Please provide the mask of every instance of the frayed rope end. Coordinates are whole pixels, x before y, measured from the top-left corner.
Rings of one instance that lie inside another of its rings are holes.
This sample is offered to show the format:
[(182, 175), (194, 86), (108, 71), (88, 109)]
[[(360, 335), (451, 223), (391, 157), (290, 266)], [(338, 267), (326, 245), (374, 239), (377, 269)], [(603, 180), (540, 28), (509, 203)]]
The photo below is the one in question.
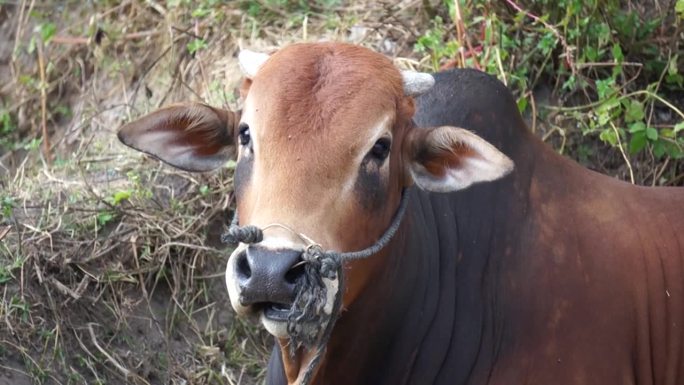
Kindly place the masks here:
[(236, 245), (242, 242), (247, 244), (258, 243), (263, 240), (263, 231), (256, 226), (250, 225), (242, 227), (235, 225), (231, 225), (226, 233), (221, 235), (221, 242), (232, 245)]

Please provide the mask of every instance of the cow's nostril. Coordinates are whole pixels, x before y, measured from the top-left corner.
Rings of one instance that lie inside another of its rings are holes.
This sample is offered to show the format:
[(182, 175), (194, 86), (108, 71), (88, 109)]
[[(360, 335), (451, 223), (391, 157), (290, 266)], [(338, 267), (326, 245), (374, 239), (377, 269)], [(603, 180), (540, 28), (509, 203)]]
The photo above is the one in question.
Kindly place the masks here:
[(304, 266), (301, 262), (301, 250), (285, 249), (271, 249), (258, 245), (250, 245), (241, 253), (235, 256), (235, 273), (240, 289), (240, 300), (243, 305), (255, 305), (267, 303), (283, 304), (289, 307), (295, 296), (296, 283), (303, 277)]
[(305, 271), (305, 265), (304, 261), (300, 259), (300, 260), (291, 267), (286, 273), (284, 277), (285, 281), (290, 284), (296, 284), (299, 279), (304, 275)]
[(243, 280), (249, 279), (252, 275), (252, 271), (248, 261), (246, 253), (243, 251), (236, 257), (238, 258), (237, 263), (237, 273), (239, 278)]

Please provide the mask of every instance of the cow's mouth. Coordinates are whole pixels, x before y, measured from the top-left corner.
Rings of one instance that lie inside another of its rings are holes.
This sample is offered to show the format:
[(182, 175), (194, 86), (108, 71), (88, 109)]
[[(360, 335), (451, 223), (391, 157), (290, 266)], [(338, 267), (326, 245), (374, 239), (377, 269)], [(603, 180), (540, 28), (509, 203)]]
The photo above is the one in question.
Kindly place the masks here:
[(282, 303), (277, 303), (270, 302), (262, 304), (262, 311), (265, 318), (272, 321), (283, 322), (287, 321), (290, 310), (290, 306)]
[(282, 303), (268, 302), (261, 303), (254, 307), (262, 325), (272, 335), (281, 339), (289, 339), (290, 337), (287, 326), (288, 316), (290, 312), (290, 306)]

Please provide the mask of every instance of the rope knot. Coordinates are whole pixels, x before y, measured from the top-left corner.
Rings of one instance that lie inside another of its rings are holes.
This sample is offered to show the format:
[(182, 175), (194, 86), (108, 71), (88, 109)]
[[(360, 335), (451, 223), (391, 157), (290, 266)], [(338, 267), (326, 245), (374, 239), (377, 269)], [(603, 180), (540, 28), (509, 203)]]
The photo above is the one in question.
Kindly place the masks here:
[[(327, 325), (336, 314), (330, 314), (325, 309), (328, 299), (328, 289), (323, 279), (335, 280), (340, 278), (342, 264), (340, 254), (333, 252), (324, 252), (321, 246), (317, 244), (309, 244), (302, 253), (302, 259), (305, 263), (303, 276), (298, 280), (295, 290), (296, 295), (288, 315), (287, 327), (291, 340), (290, 348), (292, 353), (301, 346), (312, 347), (318, 342)], [(334, 294), (339, 297), (339, 292)], [(334, 309), (334, 313), (339, 309)]]
[(319, 244), (312, 244), (307, 247), (302, 255), (302, 259), (314, 269), (321, 277), (329, 279), (336, 279), (338, 276), (338, 272), (342, 264), (342, 259), (340, 254), (333, 251), (324, 252)]
[[(235, 245), (241, 242), (249, 244), (261, 242), (263, 238), (263, 231), (273, 226), (281, 227), (300, 237), (307, 245), (302, 254), (304, 272), (295, 285), (295, 298), (287, 315), (287, 331), (290, 337), (289, 350), (293, 358), (296, 351), (303, 346), (307, 348), (316, 348), (314, 356), (307, 366), (300, 384), (308, 385), (325, 352), (325, 348), (342, 307), (345, 280), (342, 261), (356, 260), (368, 257), (378, 252), (387, 245), (398, 229), (407, 206), (408, 198), (407, 190), (404, 188), (399, 206), (390, 225), (382, 236), (371, 246), (363, 250), (341, 253), (333, 251), (324, 251), (321, 245), (315, 243), (309, 238), (281, 224), (271, 224), (262, 229), (255, 226), (239, 227), (237, 211), (227, 232), (221, 236), (222, 242)], [(328, 287), (335, 291), (329, 296)], [(332, 304), (328, 303), (332, 298)], [(326, 279), (334, 282), (324, 281)]]
[(257, 226), (249, 225), (242, 227), (235, 225), (231, 225), (226, 233), (222, 234), (221, 239), (222, 242), (232, 245), (236, 245), (242, 242), (247, 244), (258, 243), (263, 240), (263, 231), (259, 228)]

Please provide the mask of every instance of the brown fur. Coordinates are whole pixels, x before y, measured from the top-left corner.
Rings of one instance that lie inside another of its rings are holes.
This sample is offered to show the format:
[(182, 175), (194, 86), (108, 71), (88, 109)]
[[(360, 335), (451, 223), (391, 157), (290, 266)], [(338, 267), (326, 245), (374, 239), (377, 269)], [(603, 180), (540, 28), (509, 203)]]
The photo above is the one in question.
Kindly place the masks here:
[[(387, 227), (397, 205), (401, 188), (408, 180), (404, 175), (400, 143), (410, 125), (415, 108), (412, 98), (404, 96), (401, 76), (390, 60), (367, 49), (345, 44), (329, 43), (325, 44), (297, 44), (274, 54), (249, 83), (243, 83), (243, 92), (248, 93), (246, 107), (254, 110), (254, 121), (249, 123), (257, 147), (253, 174), (240, 202), (241, 221), (263, 226), (273, 222), (283, 223), (307, 235), (327, 248), (342, 251), (358, 250), (370, 246)], [(388, 173), (394, 178), (387, 185), (387, 198), (381, 211), (370, 212), (353, 196), (354, 190), (343, 194), (340, 187), (351, 177), (356, 179), (360, 164), (352, 161), (363, 156), (373, 144), (368, 130), (389, 114), (393, 142)], [(344, 306), (350, 306), (381, 268), (385, 255), (378, 255), (372, 258), (346, 264), (347, 276)], [(295, 380), (304, 353), (300, 352), (294, 359), (284, 359), (286, 375), (291, 383)]]
[[(266, 225), (258, 221), (281, 221), (330, 248), (349, 250), (367, 247), (382, 232), (392, 213), (388, 211), (367, 222), (361, 206), (349, 197), (340, 196), (340, 187), (349, 177), (355, 177), (359, 164), (350, 161), (363, 155), (372, 145), (367, 131), (389, 113), (394, 137), (398, 139), (403, 135), (400, 131), (408, 125), (414, 109), (412, 99), (404, 97), (401, 76), (389, 59), (366, 49), (346, 44), (329, 43), (325, 44), (300, 44), (291, 46), (274, 54), (259, 71), (248, 87), (248, 102), (245, 107), (254, 109), (255, 120), (250, 123), (253, 137), (258, 144), (252, 184), (247, 187), (240, 209), (250, 223)], [(391, 154), (392, 167), (399, 167), (400, 152), (397, 147)], [(308, 213), (308, 218), (292, 217), (293, 213)], [(389, 205), (399, 197), (389, 197)], [(349, 232), (350, 224), (359, 231)]]

